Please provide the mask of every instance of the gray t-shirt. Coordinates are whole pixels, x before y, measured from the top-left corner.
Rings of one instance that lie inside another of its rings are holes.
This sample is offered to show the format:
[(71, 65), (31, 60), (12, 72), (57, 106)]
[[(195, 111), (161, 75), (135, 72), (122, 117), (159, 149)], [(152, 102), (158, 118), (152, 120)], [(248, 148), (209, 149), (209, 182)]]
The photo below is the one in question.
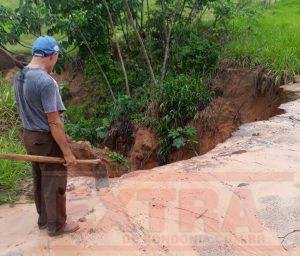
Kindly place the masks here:
[(25, 67), (23, 70), (18, 72), (15, 77), (14, 84), (14, 91), (19, 113), (21, 118), (23, 127), (28, 130), (35, 131), (50, 131), (49, 125), (47, 119), (46, 113), (56, 112), (56, 111), (60, 112), (65, 111), (65, 107), (62, 101), (58, 86), (56, 82), (45, 70), (38, 68), (29, 68)]

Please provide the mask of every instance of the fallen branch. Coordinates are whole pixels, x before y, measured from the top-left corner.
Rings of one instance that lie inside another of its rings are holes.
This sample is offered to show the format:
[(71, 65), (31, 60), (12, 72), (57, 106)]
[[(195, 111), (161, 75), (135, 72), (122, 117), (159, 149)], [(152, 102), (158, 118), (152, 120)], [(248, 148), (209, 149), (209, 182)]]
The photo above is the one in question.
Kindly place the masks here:
[(1, 46), (0, 48), (0, 52), (4, 53), (7, 57), (9, 57), (12, 61), (18, 68), (23, 69), (25, 65), (25, 64), (18, 60), (13, 56), (6, 50)]

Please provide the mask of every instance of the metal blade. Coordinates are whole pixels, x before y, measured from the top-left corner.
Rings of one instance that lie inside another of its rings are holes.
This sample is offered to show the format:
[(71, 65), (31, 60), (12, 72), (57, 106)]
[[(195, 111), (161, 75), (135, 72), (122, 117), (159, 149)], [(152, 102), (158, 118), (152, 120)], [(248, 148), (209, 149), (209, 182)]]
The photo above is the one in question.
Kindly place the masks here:
[(96, 190), (98, 190), (102, 188), (106, 188), (109, 187), (109, 177), (108, 172), (105, 165), (103, 164), (99, 164), (94, 167), (95, 183)]

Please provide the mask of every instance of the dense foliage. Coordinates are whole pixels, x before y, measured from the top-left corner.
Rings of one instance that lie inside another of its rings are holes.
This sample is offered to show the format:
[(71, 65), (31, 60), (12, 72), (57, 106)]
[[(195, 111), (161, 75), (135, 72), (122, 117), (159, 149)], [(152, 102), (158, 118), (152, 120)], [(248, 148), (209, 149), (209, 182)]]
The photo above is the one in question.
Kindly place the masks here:
[[(100, 144), (105, 137), (110, 125), (122, 119), (154, 126), (158, 133), (161, 143), (161, 158), (164, 163), (175, 139), (167, 134), (172, 129), (184, 129), (187, 122), (195, 117), (198, 111), (207, 105), (212, 98), (212, 94), (208, 87), (204, 85), (215, 69), (221, 49), (224, 32), (228, 23), (233, 16), (235, 6), (228, 0), (164, 1), (85, 1), (81, 0), (73, 1), (35, 1), (23, 0), (15, 12), (16, 17), (11, 20), (10, 29), (6, 29), (6, 38), (11, 38), (9, 43), (18, 43), (22, 33), (41, 34), (44, 30), (47, 34), (66, 35), (61, 42), (64, 53), (75, 47), (84, 65), (85, 78), (92, 84), (98, 84), (95, 93), (89, 101), (79, 106), (69, 106), (66, 116), (66, 126), (68, 131), (73, 138), (81, 140), (88, 140), (95, 144)], [(16, 20), (18, 16), (22, 18), (24, 32), (20, 31), (20, 25)], [(27, 6), (27, 12), (25, 16), (23, 6)], [(31, 19), (30, 15), (35, 15), (35, 19)], [(89, 103), (93, 103), (92, 110)], [(3, 40), (2, 45), (8, 42)], [(210, 18), (206, 17), (209, 12)], [(19, 28), (17, 33), (15, 27)], [(94, 104), (95, 100), (99, 103)]]
[[(160, 140), (159, 158), (166, 163), (170, 150), (195, 143), (193, 130), (187, 125), (190, 120), (197, 118), (198, 111), (204, 108), (214, 96), (208, 85), (218, 65), (221, 56), (225, 56), (233, 62), (246, 62), (249, 54), (258, 58), (251, 58), (251, 65), (259, 65), (261, 54), (271, 59), (277, 48), (273, 48), (268, 51), (262, 49), (254, 53), (256, 47), (252, 36), (261, 32), (254, 26), (257, 19), (253, 18), (257, 10), (257, 1), (237, 0), (116, 0), (112, 1), (104, 0), (20, 0), (18, 8), (0, 7), (0, 50), (10, 44), (24, 44), (22, 39), (30, 34), (35, 37), (44, 33), (58, 37), (64, 53), (63, 58), (70, 60), (75, 57), (82, 65), (85, 78), (85, 86), (90, 86), (94, 89), (88, 101), (78, 106), (69, 106), (66, 115), (66, 127), (69, 133), (74, 139), (91, 141), (95, 145), (101, 144), (112, 125), (120, 121), (127, 121), (155, 127)], [(275, 60), (273, 65), (274, 69), (281, 71), (287, 69), (281, 60)], [(289, 56), (295, 56), (292, 47), (290, 53), (282, 55), (286, 64)], [(224, 47), (231, 38), (239, 38), (234, 41), (223, 51)], [(68, 91), (64, 89), (64, 97), (68, 98)], [(248, 3), (256, 3), (255, 7)], [(245, 50), (246, 45), (251, 52)]]
[[(158, 155), (161, 163), (167, 163), (170, 151), (182, 148), (188, 149), (197, 154), (196, 129), (189, 125), (191, 120), (198, 118), (198, 113), (215, 97), (209, 86), (209, 82), (219, 64), (265, 68), (277, 76), (278, 81), (284, 79), (290, 81), (293, 75), (300, 72), (299, 0), (293, 0), (109, 0), (30, 0), (10, 1), (0, 0), (0, 51), (6, 50), (22, 54), (30, 54), (31, 44), (36, 37), (43, 34), (53, 35), (59, 40), (63, 53), (56, 71), (62, 70), (61, 60), (79, 63), (84, 76), (84, 86), (90, 87), (91, 94), (87, 101), (75, 106), (69, 104), (65, 117), (65, 123), (69, 134), (76, 140), (88, 140), (95, 145), (101, 145), (112, 125), (121, 122), (126, 122), (153, 127), (156, 131), (160, 144)], [(19, 122), (11, 86), (0, 79), (0, 152), (24, 153), (24, 149), (20, 142)], [(21, 162), (0, 161), (0, 203), (14, 201), (22, 187), (22, 182), (28, 173), (29, 165)], [(116, 152), (107, 152), (108, 156), (123, 165), (127, 165), (126, 159)], [(67, 86), (62, 89), (66, 104), (71, 96)]]

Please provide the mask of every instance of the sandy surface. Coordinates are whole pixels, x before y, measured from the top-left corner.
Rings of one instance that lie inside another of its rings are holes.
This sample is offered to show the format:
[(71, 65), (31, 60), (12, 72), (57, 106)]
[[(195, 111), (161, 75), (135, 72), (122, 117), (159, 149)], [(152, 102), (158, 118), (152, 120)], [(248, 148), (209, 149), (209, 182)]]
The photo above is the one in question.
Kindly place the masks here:
[[(231, 138), (208, 153), (202, 156), (145, 171), (138, 171), (111, 181), (110, 189), (95, 190), (93, 178), (87, 177), (69, 178), (68, 205), (68, 214), (71, 219), (78, 220), (81, 228), (77, 233), (51, 238), (37, 228), (35, 208), (33, 204), (20, 204), (13, 207), (6, 205), (0, 206), (0, 255), (12, 256), (23, 255), (126, 255), (223, 255), (300, 255), (300, 181), (299, 177), (300, 161), (300, 99), (281, 105), (286, 113), (267, 120), (243, 125)], [(300, 84), (294, 84), (292, 89), (300, 92)]]

